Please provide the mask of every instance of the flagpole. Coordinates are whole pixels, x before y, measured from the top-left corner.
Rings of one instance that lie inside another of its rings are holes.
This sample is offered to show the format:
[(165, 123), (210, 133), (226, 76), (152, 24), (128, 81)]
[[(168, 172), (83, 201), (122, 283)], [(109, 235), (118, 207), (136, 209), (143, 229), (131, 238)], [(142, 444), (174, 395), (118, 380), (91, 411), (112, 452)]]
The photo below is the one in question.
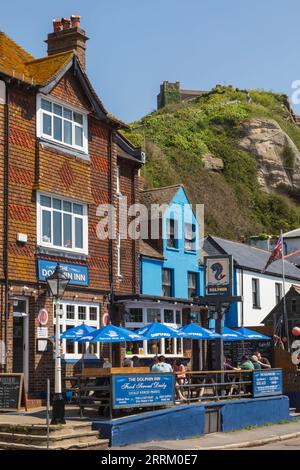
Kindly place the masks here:
[(283, 289), (283, 310), (284, 316), (285, 332), (287, 340), (287, 350), (290, 351), (290, 343), (288, 327), (288, 321), (286, 303), (286, 297), (285, 278), (285, 274), (284, 255), (284, 245), (283, 232), (281, 229), (282, 249), (282, 269)]

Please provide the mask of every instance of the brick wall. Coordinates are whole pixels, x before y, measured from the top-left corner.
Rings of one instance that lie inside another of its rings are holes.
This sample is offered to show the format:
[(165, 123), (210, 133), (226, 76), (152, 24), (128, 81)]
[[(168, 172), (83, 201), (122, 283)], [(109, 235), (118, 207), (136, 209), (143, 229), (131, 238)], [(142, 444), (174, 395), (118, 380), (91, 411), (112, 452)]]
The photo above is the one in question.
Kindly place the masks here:
[[(29, 286), (29, 391), (31, 396), (36, 397), (46, 390), (46, 377), (53, 379), (54, 365), (52, 348), (49, 344), (47, 352), (38, 353), (36, 335), (38, 324), (37, 316), (40, 309), (45, 307), (49, 314), (49, 336), (53, 334), (52, 302), (45, 289), (45, 285), (37, 281), (36, 268), (37, 249), (36, 219), (36, 191), (41, 190), (58, 195), (76, 199), (88, 204), (89, 254), (87, 262), (48, 256), (43, 257), (72, 263), (87, 264), (89, 269), (90, 284), (88, 288), (68, 288), (64, 299), (74, 300), (75, 294), (80, 301), (95, 302), (95, 295), (100, 306), (101, 316), (110, 309), (105, 294), (110, 291), (110, 240), (97, 240), (96, 229), (99, 218), (95, 215), (98, 204), (110, 202), (110, 168), (112, 172), (113, 204), (117, 205), (116, 182), (117, 149), (114, 142), (110, 153), (110, 142), (112, 130), (103, 122), (90, 113), (88, 141), (90, 161), (85, 161), (69, 154), (62, 150), (58, 151), (36, 140), (36, 95), (31, 91), (12, 86), (10, 108), (10, 159), (9, 176), (10, 188), (9, 211), (9, 279), (12, 289), (10, 293), (10, 315), (8, 325), (8, 347), (7, 370), (12, 371), (12, 357), (13, 297), (24, 294), (23, 285)], [(134, 277), (137, 272), (138, 252), (133, 256), (138, 246), (131, 241), (126, 241), (122, 255), (122, 266), (123, 278), (121, 284), (117, 277), (117, 241), (113, 240), (113, 269), (116, 290), (129, 293), (137, 289), (138, 276)], [(50, 93), (55, 97), (80, 108), (90, 110), (90, 106), (76, 78), (70, 70)], [(122, 159), (121, 188), (128, 197), (129, 204), (133, 202), (135, 192), (134, 187), (138, 181), (137, 170), (132, 162)], [(4, 175), (3, 164), (4, 106), (0, 105), (0, 189), (3, 195), (3, 183)], [(3, 267), (1, 263), (0, 270), (1, 283), (0, 288), (0, 338), (4, 339), (4, 328), (5, 290), (3, 284)], [(22, 246), (15, 240), (18, 232), (28, 234), (28, 242)], [(63, 364), (63, 371), (70, 374), (74, 366), (69, 364)], [(3, 221), (3, 197), (0, 202), (0, 215)], [(3, 229), (0, 233), (0, 246), (3, 251)], [(135, 270), (133, 266), (133, 258), (136, 263)]]

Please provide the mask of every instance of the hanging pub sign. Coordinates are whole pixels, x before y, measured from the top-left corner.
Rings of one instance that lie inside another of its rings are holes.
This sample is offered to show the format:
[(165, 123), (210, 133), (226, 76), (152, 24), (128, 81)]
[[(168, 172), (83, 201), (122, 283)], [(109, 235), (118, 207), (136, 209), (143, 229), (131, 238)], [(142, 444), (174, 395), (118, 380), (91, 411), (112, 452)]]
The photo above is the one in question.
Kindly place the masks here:
[[(59, 262), (63, 272), (69, 280), (70, 285), (74, 285), (89, 286), (89, 276), (88, 267), (84, 265), (74, 264), (69, 263)], [(57, 265), (57, 261), (55, 261), (44, 259), (38, 259), (37, 261), (38, 279), (41, 281), (45, 281), (49, 276), (53, 274)]]
[(233, 295), (233, 263), (231, 255), (218, 255), (216, 256), (208, 256), (204, 257), (205, 263), (205, 295), (212, 295), (229, 296)]

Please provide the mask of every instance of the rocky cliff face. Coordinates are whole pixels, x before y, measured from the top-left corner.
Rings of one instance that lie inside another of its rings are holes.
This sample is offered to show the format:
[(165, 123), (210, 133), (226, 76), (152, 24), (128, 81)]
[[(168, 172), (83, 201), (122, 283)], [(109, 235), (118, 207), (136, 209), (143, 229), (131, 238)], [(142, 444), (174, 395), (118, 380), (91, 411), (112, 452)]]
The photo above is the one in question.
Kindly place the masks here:
[(280, 126), (275, 120), (267, 119), (260, 119), (256, 118), (247, 120), (240, 125), (240, 128), (243, 136), (238, 143), (238, 146), (254, 155), (257, 161), (258, 171), (258, 180), (263, 190), (269, 192), (286, 187), (295, 188), (300, 188), (300, 153), (290, 137), (282, 130)]

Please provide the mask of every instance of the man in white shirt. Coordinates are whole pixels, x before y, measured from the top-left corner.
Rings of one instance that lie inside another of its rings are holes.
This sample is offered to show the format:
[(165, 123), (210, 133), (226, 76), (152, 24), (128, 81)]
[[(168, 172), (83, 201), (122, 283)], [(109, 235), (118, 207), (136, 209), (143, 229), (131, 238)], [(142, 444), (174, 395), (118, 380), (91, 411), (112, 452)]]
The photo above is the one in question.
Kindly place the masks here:
[(152, 366), (151, 371), (151, 372), (160, 373), (172, 373), (173, 371), (172, 367), (170, 364), (166, 363), (165, 357), (163, 356), (159, 356), (158, 358), (158, 362)]

